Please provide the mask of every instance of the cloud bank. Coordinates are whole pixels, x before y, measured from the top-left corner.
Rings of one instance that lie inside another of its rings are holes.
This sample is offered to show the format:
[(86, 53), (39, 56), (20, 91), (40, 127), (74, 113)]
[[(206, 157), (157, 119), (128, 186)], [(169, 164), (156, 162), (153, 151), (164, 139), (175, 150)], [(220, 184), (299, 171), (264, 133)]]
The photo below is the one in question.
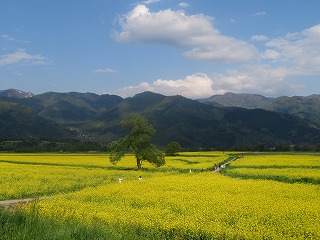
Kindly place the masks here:
[(221, 34), (213, 25), (213, 18), (202, 14), (188, 15), (183, 11), (175, 11), (168, 9), (156, 12), (151, 12), (147, 6), (139, 4), (127, 14), (119, 18), (118, 22), (121, 29), (113, 33), (113, 36), (118, 42), (158, 44), (165, 44), (188, 49), (183, 55), (187, 57), (199, 60), (233, 63), (245, 62), (255, 58), (257, 55), (257, 50), (253, 45), (241, 40)]
[(213, 92), (212, 85), (212, 79), (205, 74), (201, 73), (197, 73), (189, 76), (187, 76), (183, 79), (173, 80), (165, 80), (159, 79), (151, 83), (143, 82), (136, 86), (131, 86), (123, 88), (117, 91), (117, 95), (118, 94), (124, 97), (132, 96), (133, 95), (145, 91), (150, 91), (167, 95), (176, 95), (178, 94), (186, 97), (193, 98), (199, 98), (205, 96), (211, 96)]
[(34, 55), (28, 54), (25, 49), (18, 49), (17, 51), (13, 53), (7, 54), (0, 56), (0, 67), (3, 66), (11, 65), (15, 64), (19, 64), (38, 65), (42, 65), (47, 64), (47, 58), (46, 58), (43, 56), (38, 54)]
[(270, 58), (273, 62), (291, 69), (291, 75), (307, 75), (316, 73), (320, 73), (320, 24), (319, 24), (312, 27), (299, 32), (287, 34), (286, 36), (272, 39), (266, 43), (265, 57)]
[(183, 79), (171, 80), (165, 80), (159, 79), (151, 83), (143, 82), (135, 86), (126, 87), (119, 89), (116, 93), (124, 97), (128, 97), (146, 91), (150, 91), (168, 96), (173, 95), (181, 95), (193, 99), (203, 98), (218, 94), (223, 94), (227, 92), (243, 93), (252, 92), (268, 96), (278, 95), (284, 92), (297, 92), (297, 87), (283, 80), (288, 73), (286, 69), (282, 68), (270, 68), (270, 66), (264, 65), (250, 65), (237, 70), (231, 70), (224, 74), (214, 74), (210, 77), (203, 73), (198, 73), (187, 76)]
[[(151, 83), (144, 82), (137, 85), (123, 88), (118, 90), (118, 94), (127, 97), (143, 91), (151, 91), (167, 95), (174, 95), (179, 94), (191, 98), (207, 97), (216, 94), (222, 94), (229, 91), (238, 93), (251, 92), (268, 96), (287, 95), (293, 95), (299, 93), (304, 86), (291, 83), (290, 78), (298, 76), (308, 76), (320, 73), (320, 24), (301, 31), (274, 38), (264, 35), (255, 35), (250, 38), (251, 42), (260, 44), (259, 48), (247, 42), (221, 34), (213, 25), (214, 18), (200, 14), (188, 15), (183, 11), (175, 11), (168, 9), (152, 13), (145, 5), (137, 5), (133, 10), (119, 18), (120, 30), (114, 33), (114, 37), (117, 41), (138, 44), (163, 44), (175, 46), (183, 49), (183, 56), (197, 60), (218, 62), (232, 68), (222, 73), (196, 73), (180, 79), (158, 79)], [(253, 17), (265, 16), (267, 12), (256, 12)], [(234, 67), (234, 63), (239, 64)]]

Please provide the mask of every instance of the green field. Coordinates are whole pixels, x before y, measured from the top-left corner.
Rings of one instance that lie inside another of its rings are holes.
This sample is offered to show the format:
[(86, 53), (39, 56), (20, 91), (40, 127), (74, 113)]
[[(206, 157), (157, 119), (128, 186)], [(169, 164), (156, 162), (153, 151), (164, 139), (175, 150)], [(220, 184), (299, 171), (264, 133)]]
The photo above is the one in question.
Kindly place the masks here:
[[(0, 224), (0, 239), (215, 239), (320, 239), (320, 168), (320, 156), (295, 154), (249, 155), (237, 159), (219, 173), (212, 171), (214, 164), (219, 165), (239, 153), (217, 152), (199, 152), (195, 153), (185, 153), (172, 157), (166, 157), (167, 165), (157, 168), (145, 163), (142, 171), (136, 171), (134, 156), (128, 155), (116, 166), (111, 165), (107, 155), (99, 154), (4, 154), (0, 155), (0, 200), (29, 197), (51, 196), (50, 198), (30, 203), (14, 211), (1, 211)], [(117, 182), (119, 177), (123, 178), (122, 183)], [(143, 180), (137, 180), (141, 174)]]

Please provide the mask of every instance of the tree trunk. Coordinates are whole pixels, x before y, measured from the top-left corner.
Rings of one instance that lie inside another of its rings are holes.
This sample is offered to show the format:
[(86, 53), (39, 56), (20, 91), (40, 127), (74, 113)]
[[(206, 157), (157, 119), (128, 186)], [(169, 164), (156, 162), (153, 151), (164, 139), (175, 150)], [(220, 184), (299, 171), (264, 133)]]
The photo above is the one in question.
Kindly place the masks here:
[(142, 166), (142, 162), (141, 159), (137, 158), (136, 157), (137, 162), (137, 166), (138, 170), (140, 170)]

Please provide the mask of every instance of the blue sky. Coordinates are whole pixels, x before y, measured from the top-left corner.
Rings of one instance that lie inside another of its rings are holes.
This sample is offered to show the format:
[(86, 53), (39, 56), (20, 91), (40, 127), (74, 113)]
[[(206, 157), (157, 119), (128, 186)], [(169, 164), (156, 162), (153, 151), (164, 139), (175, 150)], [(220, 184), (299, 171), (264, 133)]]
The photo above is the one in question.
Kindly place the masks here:
[(145, 91), (152, 91), (167, 95), (182, 95), (189, 98), (197, 99), (227, 92), (259, 94), (272, 97), (281, 96), (320, 94), (320, 1), (316, 0), (154, 0), (139, 1), (117, 0), (0, 0), (0, 89), (15, 88), (37, 94), (50, 91), (63, 92), (90, 92), (100, 94), (115, 94), (126, 97)]

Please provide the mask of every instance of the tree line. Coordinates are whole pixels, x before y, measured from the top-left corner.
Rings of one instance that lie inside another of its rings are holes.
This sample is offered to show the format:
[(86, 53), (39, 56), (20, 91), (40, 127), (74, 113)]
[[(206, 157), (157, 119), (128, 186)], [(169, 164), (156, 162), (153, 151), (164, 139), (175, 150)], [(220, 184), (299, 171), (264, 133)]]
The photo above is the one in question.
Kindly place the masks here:
[(157, 166), (160, 166), (164, 164), (164, 155), (171, 156), (175, 155), (179, 152), (186, 151), (211, 151), (215, 150), (222, 151), (240, 151), (279, 152), (320, 152), (320, 143), (315, 145), (303, 145), (281, 144), (274, 146), (269, 146), (263, 143), (258, 143), (253, 146), (236, 146), (228, 147), (222, 146), (214, 148), (203, 148), (196, 146), (182, 146), (177, 142), (173, 141), (167, 144), (166, 146), (158, 147), (151, 143), (151, 137), (156, 131), (146, 118), (139, 114), (133, 113), (123, 120), (121, 123), (124, 128), (128, 129), (128, 133), (127, 135), (108, 145), (93, 141), (84, 141), (76, 139), (61, 139), (31, 138), (0, 138), (0, 151), (3, 152), (109, 152), (111, 155), (111, 161), (115, 164), (127, 153), (132, 153), (136, 156), (137, 166), (140, 169), (142, 161), (148, 161)]

